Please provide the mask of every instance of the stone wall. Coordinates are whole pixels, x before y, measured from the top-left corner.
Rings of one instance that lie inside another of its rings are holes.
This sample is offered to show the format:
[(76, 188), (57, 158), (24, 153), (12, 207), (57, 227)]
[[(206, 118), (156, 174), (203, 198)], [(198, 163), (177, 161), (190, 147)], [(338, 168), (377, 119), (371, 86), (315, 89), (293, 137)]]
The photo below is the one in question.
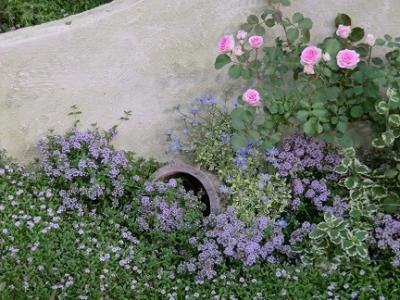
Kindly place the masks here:
[[(60, 132), (71, 126), (73, 120), (67, 116), (71, 106), (77, 103), (83, 114), (81, 118), (83, 128), (94, 122), (105, 128), (114, 125), (125, 110), (132, 110), (132, 119), (122, 124), (115, 146), (132, 150), (143, 156), (167, 159), (163, 134), (166, 129), (176, 126), (177, 117), (171, 109), (178, 104), (185, 106), (197, 95), (210, 94), (222, 97), (225, 91), (231, 90), (233, 82), (227, 79), (224, 71), (215, 71), (212, 64), (216, 55), (216, 43), (221, 34), (235, 30), (250, 12), (259, 12), (266, 1), (258, 0), (117, 0), (109, 4), (81, 14), (57, 21), (0, 35), (0, 147), (6, 148), (11, 155), (23, 161), (31, 159), (35, 154), (35, 142), (50, 129)], [(338, 0), (334, 1), (294, 0), (289, 12), (300, 11), (314, 20), (313, 42), (333, 31), (332, 22), (337, 12), (345, 12), (352, 16), (354, 22), (377, 36), (381, 36), (385, 33), (396, 35), (400, 33), (400, 0)], [(266, 38), (267, 43), (274, 37), (270, 34)], [(231, 91), (229, 98), (237, 93)]]

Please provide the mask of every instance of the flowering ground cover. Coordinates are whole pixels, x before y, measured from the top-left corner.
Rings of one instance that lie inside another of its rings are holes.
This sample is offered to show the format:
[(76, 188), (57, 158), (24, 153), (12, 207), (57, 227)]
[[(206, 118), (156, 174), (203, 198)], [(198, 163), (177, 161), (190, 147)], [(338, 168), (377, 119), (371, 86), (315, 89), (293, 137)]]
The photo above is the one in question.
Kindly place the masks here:
[[(201, 202), (191, 193), (186, 192), (176, 180), (172, 179), (165, 183), (151, 184), (148, 179), (159, 164), (135, 158), (132, 153), (114, 150), (109, 143), (116, 130), (104, 132), (98, 130), (80, 131), (75, 128), (66, 135), (49, 137), (40, 142), (40, 160), (27, 168), (12, 162), (3, 153), (0, 160), (0, 187), (1, 191), (0, 212), (0, 286), (2, 299), (46, 299), (53, 295), (60, 299), (271, 299), (345, 298), (370, 297), (392, 299), (398, 289), (397, 270), (389, 268), (387, 263), (358, 263), (350, 267), (332, 262), (317, 266), (301, 264), (292, 246), (302, 241), (316, 225), (306, 222), (287, 236), (288, 224), (283, 220), (273, 220), (263, 215), (246, 222), (238, 218), (233, 207), (228, 207), (224, 213), (203, 219)], [(113, 197), (115, 183), (107, 179), (115, 175), (114, 167), (124, 161), (118, 179), (124, 191)], [(99, 184), (96, 195), (89, 193), (96, 180)], [(382, 223), (383, 228), (390, 224)]]
[[(285, 18), (281, 8), (290, 4), (288, 0), (273, 0), (261, 16), (251, 15), (235, 35), (225, 34), (218, 44), (219, 55), (214, 64), (218, 70), (229, 64), (230, 79), (242, 78), (246, 84), (243, 94), (233, 101), (222, 102), (211, 96), (199, 97), (185, 109), (177, 106), (176, 110), (182, 117), (183, 130), (167, 131), (168, 151), (179, 151), (201, 167), (215, 174), (222, 183), (218, 190), (225, 206), (221, 214), (204, 216), (204, 205), (192, 191), (185, 190), (182, 181), (172, 178), (165, 182), (152, 183), (150, 177), (160, 164), (156, 161), (137, 158), (132, 152), (115, 149), (111, 143), (118, 126), (105, 131), (95, 127), (88, 130), (79, 129), (77, 119), (71, 130), (61, 135), (51, 133), (39, 142), (39, 158), (29, 166), (18, 165), (1, 152), (0, 162), (0, 299), (46, 299), (52, 296), (62, 299), (367, 299), (399, 299), (400, 291), (400, 149), (400, 39), (385, 35), (384, 39), (378, 39), (353, 25), (349, 16), (340, 13), (336, 18), (334, 34), (315, 45), (310, 44), (311, 20), (299, 13)], [(370, 132), (366, 136), (369, 147), (359, 147), (348, 129), (355, 123), (360, 123)], [(272, 41), (264, 41), (264, 31), (273, 26), (280, 26), (285, 35)], [(376, 46), (384, 46), (387, 51), (384, 59), (372, 56)], [(71, 115), (81, 114), (74, 106)], [(129, 119), (130, 112), (125, 112), (124, 121)]]

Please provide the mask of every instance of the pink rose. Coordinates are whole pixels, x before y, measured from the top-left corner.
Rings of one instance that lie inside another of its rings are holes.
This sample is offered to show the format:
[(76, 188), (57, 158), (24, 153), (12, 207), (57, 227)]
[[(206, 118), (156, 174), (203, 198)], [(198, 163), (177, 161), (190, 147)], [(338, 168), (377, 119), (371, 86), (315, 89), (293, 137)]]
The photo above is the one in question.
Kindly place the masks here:
[(366, 42), (370, 47), (371, 45), (371, 47), (375, 45), (376, 39), (374, 35), (372, 34), (367, 34), (366, 38)]
[(257, 49), (261, 47), (263, 43), (263, 38), (262, 36), (258, 36), (254, 35), (256, 36), (251, 36), (248, 41), (249, 41), (250, 46), (253, 48)]
[(247, 37), (247, 32), (243, 30), (239, 30), (236, 37), (238, 38), (236, 39), (243, 40)]
[(243, 95), (243, 100), (247, 103), (252, 106), (256, 106), (259, 105), (260, 101), (260, 96), (258, 91), (254, 89), (248, 89)]
[(337, 63), (340, 68), (350, 69), (354, 69), (357, 65), (360, 60), (359, 56), (360, 56), (356, 51), (347, 49), (346, 49), (339, 51), (336, 58), (337, 59)]
[(236, 46), (234, 49), (234, 53), (236, 56), (240, 56), (244, 53), (241, 46)]
[(340, 25), (339, 24), (337, 31), (336, 30), (336, 35), (337, 35), (342, 38), (346, 39), (350, 36), (351, 32), (351, 28), (350, 26)]
[(226, 53), (232, 51), (234, 47), (234, 39), (233, 35), (229, 34), (227, 35), (225, 35), (219, 40), (218, 45), (218, 50), (222, 53)]
[(314, 70), (314, 66), (310, 64), (306, 64), (305, 66), (304, 64), (304, 70), (303, 70), (305, 74), (311, 75), (315, 74)]
[(321, 49), (314, 46), (308, 46), (302, 51), (301, 56), (301, 63), (304, 65), (313, 65), (315, 64), (321, 59), (322, 51)]

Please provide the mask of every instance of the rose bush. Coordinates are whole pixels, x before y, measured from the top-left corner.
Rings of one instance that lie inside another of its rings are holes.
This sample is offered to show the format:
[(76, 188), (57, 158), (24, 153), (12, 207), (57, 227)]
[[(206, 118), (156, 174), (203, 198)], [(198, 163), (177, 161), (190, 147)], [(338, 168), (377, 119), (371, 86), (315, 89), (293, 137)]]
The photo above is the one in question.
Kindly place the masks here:
[[(280, 141), (282, 135), (286, 130), (296, 128), (312, 136), (321, 136), (325, 141), (338, 143), (344, 146), (353, 146), (353, 140), (349, 132), (352, 122), (365, 122), (364, 126), (375, 128), (373, 124), (377, 118), (374, 106), (383, 97), (379, 92), (392, 86), (398, 87), (398, 56), (400, 45), (400, 39), (385, 35), (385, 39), (377, 39), (370, 33), (365, 36), (364, 29), (353, 25), (350, 17), (345, 14), (338, 14), (335, 20), (336, 32), (314, 45), (310, 45), (310, 31), (314, 22), (299, 12), (290, 17), (285, 16), (279, 7), (289, 5), (290, 1), (271, 1), (272, 6), (259, 16), (253, 15), (249, 16), (237, 35), (241, 51), (229, 51), (217, 57), (215, 63), (217, 70), (229, 64), (228, 74), (233, 79), (241, 78), (248, 80), (264, 101), (256, 111), (243, 97), (239, 97), (238, 106), (232, 113), (232, 125), (235, 130), (232, 140), (233, 146), (238, 149), (249, 143), (261, 141), (266, 149)], [(275, 41), (262, 39), (266, 31), (276, 26), (281, 27), (284, 33), (284, 37), (276, 37)], [(385, 61), (378, 57), (374, 57), (375, 47), (385, 45), (389, 48)], [(243, 39), (250, 35), (248, 42)]]

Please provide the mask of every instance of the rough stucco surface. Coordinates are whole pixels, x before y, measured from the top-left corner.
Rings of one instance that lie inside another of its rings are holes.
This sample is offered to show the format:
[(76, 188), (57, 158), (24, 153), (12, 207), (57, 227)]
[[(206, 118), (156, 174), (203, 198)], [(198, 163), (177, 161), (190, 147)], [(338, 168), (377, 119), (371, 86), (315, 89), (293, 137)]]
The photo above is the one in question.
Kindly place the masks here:
[[(35, 155), (35, 142), (50, 129), (60, 132), (71, 126), (73, 121), (67, 115), (72, 105), (76, 103), (83, 112), (81, 119), (83, 127), (95, 122), (105, 128), (112, 126), (125, 110), (132, 110), (132, 119), (122, 124), (116, 145), (145, 156), (166, 159), (163, 133), (176, 125), (177, 118), (172, 109), (177, 104), (187, 105), (196, 95), (209, 94), (220, 96), (234, 84), (224, 74), (213, 69), (213, 63), (216, 53), (216, 41), (223, 32), (236, 31), (238, 26), (251, 11), (257, 12), (267, 1), (257, 0), (118, 0), (109, 4), (76, 16), (46, 24), (0, 35), (0, 147), (6, 148), (11, 155), (21, 160), (28, 160)], [(396, 35), (400, 33), (400, 2), (396, 0), (341, 0), (331, 1), (295, 0), (288, 12), (300, 11), (314, 20), (314, 28), (312, 32), (314, 42), (333, 31), (332, 22), (337, 12), (345, 12), (352, 16), (354, 23), (379, 37), (386, 33)], [(270, 33), (265, 40), (270, 41), (273, 37)]]

